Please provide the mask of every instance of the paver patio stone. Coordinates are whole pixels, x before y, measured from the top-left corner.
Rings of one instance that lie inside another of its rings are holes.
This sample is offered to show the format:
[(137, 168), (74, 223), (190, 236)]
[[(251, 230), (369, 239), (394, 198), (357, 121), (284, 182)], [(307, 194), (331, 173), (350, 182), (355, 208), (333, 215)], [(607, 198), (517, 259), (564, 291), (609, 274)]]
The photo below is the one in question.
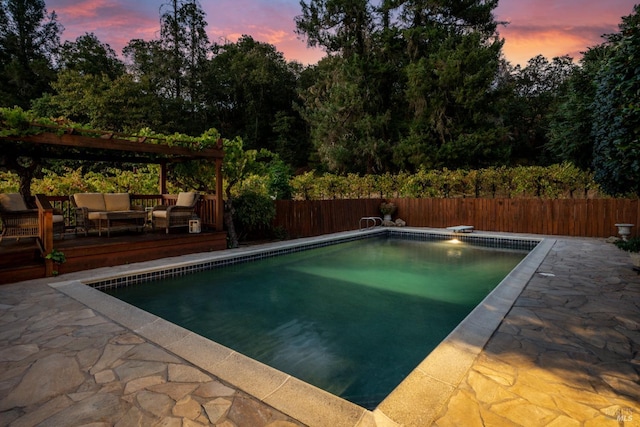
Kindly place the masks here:
[(515, 423), (521, 425), (546, 425), (558, 416), (557, 412), (532, 404), (523, 398), (518, 398), (512, 400), (496, 403), (490, 406), (490, 410)]
[(564, 415), (562, 415), (556, 418), (547, 425), (547, 427), (579, 427), (583, 424), (582, 423), (574, 419), (568, 417)]
[(231, 396), (236, 392), (233, 388), (225, 386), (225, 385), (217, 381), (212, 381), (207, 383), (199, 385), (197, 389), (194, 394), (205, 398), (220, 397), (226, 397)]
[(132, 380), (126, 383), (124, 390), (125, 395), (133, 393), (139, 390), (150, 388), (152, 386), (160, 384), (165, 383), (165, 377), (157, 375), (153, 376), (139, 378)]
[(599, 411), (591, 407), (573, 400), (564, 398), (561, 396), (554, 396), (555, 402), (558, 408), (572, 419), (582, 422), (584, 422), (594, 418), (599, 415)]
[(177, 402), (172, 409), (172, 414), (179, 417), (186, 418), (193, 420), (198, 419), (202, 413), (202, 408), (199, 402), (196, 401), (189, 396), (185, 396), (184, 398)]
[(40, 348), (35, 344), (24, 344), (22, 345), (18, 345), (13, 347), (0, 350), (0, 362), (7, 361), (18, 361), (23, 359), (38, 352)]
[(92, 374), (103, 370), (112, 366), (113, 363), (118, 360), (131, 349), (133, 348), (133, 345), (121, 345), (107, 344), (100, 358), (90, 370), (89, 372)]
[(74, 424), (81, 425), (96, 421), (104, 421), (112, 423), (122, 417), (125, 407), (120, 399), (116, 396), (109, 394), (105, 395), (97, 394), (65, 408), (54, 415), (46, 419), (45, 425), (54, 426), (60, 426), (68, 424), (69, 420), (73, 420)]
[(209, 419), (211, 423), (216, 423), (227, 413), (233, 403), (229, 400), (224, 398), (217, 398), (214, 400), (212, 400), (203, 404), (203, 406)]
[(477, 397), (470, 393), (464, 390), (458, 390), (452, 397), (449, 403), (449, 411), (446, 419), (439, 420), (435, 423), (440, 427), (457, 427), (461, 426), (470, 427), (481, 427), (485, 426), (480, 407), (478, 404)]
[(18, 385), (14, 388), (10, 394), (0, 401), (0, 411), (6, 410), (15, 406), (22, 407), (55, 397), (61, 394), (72, 390), (79, 386), (85, 379), (75, 359), (71, 357), (66, 357), (60, 354), (52, 354), (44, 358), (37, 360), (27, 371)]
[(125, 382), (125, 383), (133, 379), (149, 376), (156, 374), (166, 374), (167, 365), (160, 362), (133, 360), (128, 360), (123, 363), (114, 369), (120, 381)]
[(512, 399), (516, 398), (517, 396), (499, 384), (484, 376), (474, 370), (473, 370), (468, 373), (467, 383), (475, 395), (475, 399), (481, 402), (489, 402)]
[(163, 394), (143, 390), (135, 395), (136, 400), (142, 409), (157, 417), (162, 417), (170, 415), (175, 402), (169, 397)]
[(182, 399), (186, 396), (191, 394), (198, 386), (197, 384), (187, 383), (182, 384), (173, 382), (164, 382), (161, 384), (147, 386), (146, 388), (151, 391), (167, 395), (173, 399), (173, 400), (178, 401)]
[(169, 381), (174, 382), (198, 382), (203, 383), (211, 381), (211, 377), (200, 370), (192, 367), (180, 364), (172, 363), (168, 365), (168, 377)]

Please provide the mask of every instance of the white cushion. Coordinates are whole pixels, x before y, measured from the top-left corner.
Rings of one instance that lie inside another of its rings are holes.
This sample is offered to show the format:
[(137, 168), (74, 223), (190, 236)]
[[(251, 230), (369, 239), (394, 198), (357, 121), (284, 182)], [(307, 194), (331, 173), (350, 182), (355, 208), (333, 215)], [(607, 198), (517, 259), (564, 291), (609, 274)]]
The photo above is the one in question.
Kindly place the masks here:
[(156, 218), (166, 218), (167, 216), (167, 211), (165, 210), (155, 210), (157, 211), (152, 211), (152, 216)]
[(92, 211), (105, 211), (106, 209), (105, 201), (104, 197), (102, 193), (78, 193), (73, 196), (77, 207), (85, 207)]
[(125, 211), (130, 210), (130, 198), (128, 193), (108, 193), (104, 195), (104, 199), (106, 211)]
[(192, 205), (194, 200), (195, 194), (194, 192), (179, 192), (176, 204), (178, 206), (190, 206)]
[[(165, 210), (157, 210), (152, 212), (153, 217), (156, 218), (167, 218), (167, 211)], [(179, 217), (191, 217), (192, 213), (190, 212), (172, 212), (171, 214), (172, 218)]]
[(0, 203), (5, 211), (14, 211), (29, 210), (21, 194), (19, 193), (9, 193), (7, 194), (0, 194)]
[(101, 218), (104, 211), (95, 211), (93, 212), (88, 212), (87, 216), (89, 220), (97, 220)]

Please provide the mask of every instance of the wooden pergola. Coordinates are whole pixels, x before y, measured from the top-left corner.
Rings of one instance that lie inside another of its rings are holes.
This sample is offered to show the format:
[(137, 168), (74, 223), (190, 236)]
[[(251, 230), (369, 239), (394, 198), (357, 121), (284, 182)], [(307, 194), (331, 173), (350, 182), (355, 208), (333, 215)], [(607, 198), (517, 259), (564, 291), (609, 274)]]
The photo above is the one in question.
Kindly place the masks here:
[[(223, 231), (223, 216), (224, 212), (222, 166), (224, 155), (221, 138), (217, 142), (215, 148), (189, 147), (190, 142), (176, 141), (182, 145), (170, 145), (163, 138), (130, 135), (105, 131), (35, 125), (32, 127), (39, 127), (43, 131), (31, 135), (15, 136), (0, 136), (1, 156), (9, 158), (28, 157), (39, 159), (56, 159), (98, 162), (160, 164), (159, 189), (160, 194), (167, 194), (167, 170), (168, 164), (198, 160), (215, 162), (216, 178), (215, 201), (215, 229), (219, 232)], [(46, 254), (53, 249), (53, 224), (52, 220), (53, 210), (47, 200), (41, 196), (36, 196), (36, 202), (41, 213), (40, 224), (42, 245)]]

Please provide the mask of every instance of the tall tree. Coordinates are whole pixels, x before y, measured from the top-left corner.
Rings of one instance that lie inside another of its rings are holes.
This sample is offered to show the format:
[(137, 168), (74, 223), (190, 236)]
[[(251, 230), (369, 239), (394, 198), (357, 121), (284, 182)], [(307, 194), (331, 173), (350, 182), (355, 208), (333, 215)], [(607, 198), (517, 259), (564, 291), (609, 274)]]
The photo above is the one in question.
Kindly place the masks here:
[(382, 1), (373, 6), (369, 1), (353, 0), (317, 0), (301, 3), (304, 13), (296, 19), (298, 33), (306, 36), (308, 44), (321, 46), (334, 57), (319, 68), (323, 71), (321, 78), (306, 94), (306, 112), (312, 131), (312, 139), (322, 159), (336, 171), (373, 172), (397, 169), (416, 169), (421, 166), (464, 165), (483, 165), (504, 154), (505, 131), (491, 105), (496, 96), (494, 85), (497, 74), (502, 43), (496, 32), (497, 24), (491, 13), (498, 1), (470, 0), (461, 1), (427, 0)]
[(278, 154), (292, 163), (300, 162), (300, 153), (304, 156), (301, 161), (306, 161), (306, 131), (303, 122), (293, 106), (298, 100), (296, 89), (298, 75), (301, 71), (299, 64), (287, 63), (282, 53), (277, 51), (273, 45), (258, 42), (249, 36), (243, 36), (237, 42), (214, 46), (214, 55), (209, 63), (208, 76), (203, 84), (207, 95), (207, 104), (211, 118), (223, 134), (241, 136), (247, 149), (258, 149), (265, 148)]
[[(160, 34), (162, 47), (166, 49), (170, 76), (172, 82), (171, 93), (177, 99), (187, 99), (195, 101), (202, 71), (209, 47), (209, 42), (206, 30), (205, 14), (197, 0), (171, 0), (160, 7)], [(187, 90), (187, 94), (183, 93), (185, 85)]]
[(12, 106), (17, 105), (27, 109), (31, 100), (39, 97), (45, 92), (49, 90), (49, 84), (55, 77), (55, 66), (60, 43), (59, 37), (64, 28), (58, 23), (55, 12), (48, 14), (43, 0), (0, 0), (0, 106)]
[(640, 75), (638, 71), (638, 59), (640, 55), (640, 5), (636, 5), (632, 14), (623, 18), (620, 27), (620, 32), (606, 37), (611, 45), (611, 54), (599, 71), (595, 79), (596, 91), (593, 106), (594, 167), (595, 179), (604, 190), (611, 194), (634, 194), (640, 197)]
[(308, 46), (321, 46), (329, 53), (341, 53), (348, 57), (354, 54), (364, 54), (367, 50), (367, 44), (374, 29), (373, 10), (368, 0), (312, 0), (307, 2), (301, 0), (302, 14), (296, 17), (296, 31), (299, 35), (307, 37)]
[(587, 50), (580, 61), (580, 66), (575, 68), (567, 80), (566, 90), (559, 94), (559, 104), (555, 111), (550, 112), (547, 136), (548, 141), (545, 148), (550, 154), (553, 162), (569, 162), (584, 170), (592, 169), (594, 141), (592, 133), (593, 115), (593, 104), (596, 94), (595, 78), (607, 57), (610, 46), (603, 44)]
[(300, 2), (304, 12), (296, 20), (298, 34), (306, 36), (308, 44), (312, 46), (321, 46), (331, 55), (322, 61), (317, 68), (319, 79), (302, 93), (305, 100), (303, 113), (310, 125), (312, 141), (322, 162), (333, 171), (371, 173), (385, 171), (390, 165), (390, 144), (394, 114), (393, 105), (401, 110), (401, 87), (398, 83), (402, 79), (400, 69), (404, 60), (398, 56), (398, 32), (390, 28), (390, 10), (389, 1), (377, 8), (362, 0), (316, 0), (308, 3)]
[(500, 65), (500, 55), (502, 43), (496, 31), (497, 25), (492, 13), (498, 1), (477, 1), (409, 0), (404, 2), (399, 14), (405, 40), (408, 63), (405, 69), (408, 79), (406, 94), (409, 105), (407, 112), (408, 131), (402, 136), (399, 146), (395, 153), (395, 162), (403, 168), (416, 169), (421, 166), (432, 167), (478, 167), (502, 160), (508, 150), (505, 146), (505, 130), (495, 109), (496, 92), (494, 88)]

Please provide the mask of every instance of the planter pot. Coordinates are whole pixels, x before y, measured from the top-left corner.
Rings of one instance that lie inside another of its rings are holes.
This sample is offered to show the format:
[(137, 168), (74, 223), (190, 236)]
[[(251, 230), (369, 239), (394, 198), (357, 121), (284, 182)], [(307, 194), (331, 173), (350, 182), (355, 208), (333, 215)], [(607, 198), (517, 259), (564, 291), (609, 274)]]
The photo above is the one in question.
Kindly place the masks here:
[(384, 214), (384, 221), (389, 221), (393, 220), (391, 218), (391, 214)]
[(622, 240), (627, 240), (627, 238), (631, 233), (631, 228), (635, 225), (633, 224), (624, 224), (620, 223), (622, 224), (615, 224), (616, 227), (618, 227), (618, 234), (621, 236)]

